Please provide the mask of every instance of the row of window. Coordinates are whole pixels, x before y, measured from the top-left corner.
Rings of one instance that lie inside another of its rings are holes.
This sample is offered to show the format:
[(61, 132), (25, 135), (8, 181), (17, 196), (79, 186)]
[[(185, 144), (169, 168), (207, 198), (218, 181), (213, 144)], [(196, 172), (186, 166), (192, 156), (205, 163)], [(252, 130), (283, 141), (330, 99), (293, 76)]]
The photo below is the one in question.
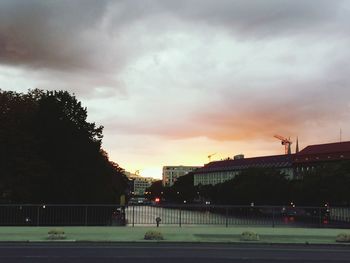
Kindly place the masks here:
[[(211, 173), (195, 174), (194, 177), (194, 185), (202, 184), (203, 185), (211, 184), (213, 185), (227, 181), (235, 177), (239, 172), (240, 171), (230, 171), (226, 172), (219, 172)], [(291, 177), (293, 176), (293, 170), (291, 169), (281, 169), (281, 172), (283, 172)]]
[(196, 185), (200, 184), (204, 185), (209, 184), (216, 184), (224, 182), (233, 178), (238, 172), (231, 171), (229, 172), (212, 173), (204, 174), (198, 174), (194, 176), (194, 184)]
[(208, 170), (230, 170), (234, 169), (235, 170), (240, 170), (255, 167), (259, 167), (263, 168), (274, 167), (276, 168), (281, 167), (286, 167), (291, 166), (291, 163), (283, 162), (279, 163), (265, 163), (253, 165), (243, 165), (237, 166), (231, 167), (233, 166), (228, 166), (217, 168), (208, 168)]
[[(321, 158), (318, 156), (312, 156), (314, 157), (296, 158), (294, 159), (297, 161), (301, 161), (306, 160), (304, 161), (313, 160), (318, 160)], [(344, 155), (341, 155), (337, 156), (339, 155), (335, 156), (337, 155), (330, 156), (332, 155), (328, 155), (327, 158), (328, 159), (336, 159), (340, 158), (340, 159), (344, 158)], [(322, 159), (324, 159), (323, 157)]]

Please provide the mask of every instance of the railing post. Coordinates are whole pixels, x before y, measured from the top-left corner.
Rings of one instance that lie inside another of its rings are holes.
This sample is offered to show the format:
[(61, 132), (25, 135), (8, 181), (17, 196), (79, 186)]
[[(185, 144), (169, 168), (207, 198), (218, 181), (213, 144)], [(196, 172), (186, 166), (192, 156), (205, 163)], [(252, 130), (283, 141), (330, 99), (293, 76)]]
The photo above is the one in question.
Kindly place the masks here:
[(225, 217), (226, 223), (226, 227), (228, 227), (228, 207), (226, 207), (226, 219)]
[(88, 206), (85, 206), (85, 226), (87, 226), (88, 222)]
[(273, 207), (272, 210), (272, 226), (274, 229), (275, 225), (275, 207)]
[(134, 227), (134, 213), (135, 211), (134, 212), (135, 208), (134, 210), (135, 206), (136, 205), (132, 205), (132, 227)]
[(40, 210), (40, 206), (37, 206), (37, 226), (39, 226)]
[(181, 206), (179, 209), (179, 227), (181, 227)]

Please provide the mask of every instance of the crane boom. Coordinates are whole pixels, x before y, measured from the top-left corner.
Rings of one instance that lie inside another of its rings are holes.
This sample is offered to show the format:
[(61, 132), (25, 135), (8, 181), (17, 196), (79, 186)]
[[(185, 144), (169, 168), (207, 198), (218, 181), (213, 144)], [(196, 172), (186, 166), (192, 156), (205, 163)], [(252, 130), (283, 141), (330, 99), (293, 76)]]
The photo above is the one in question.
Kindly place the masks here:
[(280, 140), (282, 145), (286, 146), (285, 147), (285, 154), (291, 154), (291, 146), (292, 142), (289, 137), (289, 139), (288, 139), (280, 135), (274, 135), (274, 137)]
[(216, 154), (218, 153), (212, 153), (214, 154), (209, 154), (208, 157), (209, 163), (211, 161), (211, 157), (215, 155)]

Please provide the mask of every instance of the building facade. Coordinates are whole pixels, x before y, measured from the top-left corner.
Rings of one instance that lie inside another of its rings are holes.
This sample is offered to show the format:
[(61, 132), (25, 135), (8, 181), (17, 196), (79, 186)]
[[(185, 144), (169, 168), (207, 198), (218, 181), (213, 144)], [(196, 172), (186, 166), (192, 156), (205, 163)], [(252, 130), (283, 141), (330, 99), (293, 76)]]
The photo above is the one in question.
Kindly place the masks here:
[(165, 166), (163, 167), (162, 178), (163, 186), (170, 187), (174, 184), (177, 179), (182, 176), (199, 168), (201, 167), (199, 166)]
[(158, 180), (150, 177), (143, 177), (138, 174), (128, 173), (130, 172), (125, 172), (126, 175), (129, 179), (130, 191), (132, 195), (139, 196), (144, 196), (144, 194), (147, 188), (151, 186), (153, 182), (157, 181)]
[(312, 145), (308, 146), (299, 152), (294, 155), (293, 162), (294, 173), (296, 178), (303, 178), (304, 174), (315, 168), (319, 166), (327, 163), (338, 162), (342, 160), (350, 160), (350, 142), (348, 141), (346, 142), (330, 143), (324, 144)]
[(289, 178), (293, 178), (292, 155), (282, 155), (259, 157), (249, 158), (245, 158), (241, 154), (239, 158), (221, 160), (223, 161), (215, 161), (207, 164), (202, 168), (199, 169), (194, 172), (194, 185), (213, 185), (227, 181), (234, 178), (238, 174), (242, 171), (249, 168), (275, 168), (286, 174)]
[(288, 179), (300, 179), (309, 171), (320, 165), (331, 162), (335, 162), (343, 160), (350, 160), (350, 142), (340, 142), (336, 143), (313, 145), (308, 146), (296, 154), (292, 154), (246, 158), (242, 155), (236, 156), (237, 158), (211, 162), (194, 172), (194, 185), (213, 185), (227, 181), (233, 178), (243, 170), (254, 167), (271, 168), (277, 169), (285, 174)]

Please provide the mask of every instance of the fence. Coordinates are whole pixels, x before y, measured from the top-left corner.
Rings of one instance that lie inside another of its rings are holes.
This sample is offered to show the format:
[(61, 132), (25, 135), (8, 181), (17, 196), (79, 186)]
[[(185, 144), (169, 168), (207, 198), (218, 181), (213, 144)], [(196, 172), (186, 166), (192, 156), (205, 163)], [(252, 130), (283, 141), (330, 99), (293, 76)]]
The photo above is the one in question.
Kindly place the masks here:
[(10, 204), (8, 205), (0, 205), (0, 226), (101, 226), (128, 225), (132, 226), (143, 225), (156, 225), (156, 218), (160, 219), (160, 225), (220, 225), (224, 226), (245, 225), (267, 226), (280, 227), (284, 226), (297, 227), (350, 227), (350, 208), (306, 207), (253, 206), (227, 206), (205, 205), (135, 205), (123, 207), (112, 205), (32, 205)]

